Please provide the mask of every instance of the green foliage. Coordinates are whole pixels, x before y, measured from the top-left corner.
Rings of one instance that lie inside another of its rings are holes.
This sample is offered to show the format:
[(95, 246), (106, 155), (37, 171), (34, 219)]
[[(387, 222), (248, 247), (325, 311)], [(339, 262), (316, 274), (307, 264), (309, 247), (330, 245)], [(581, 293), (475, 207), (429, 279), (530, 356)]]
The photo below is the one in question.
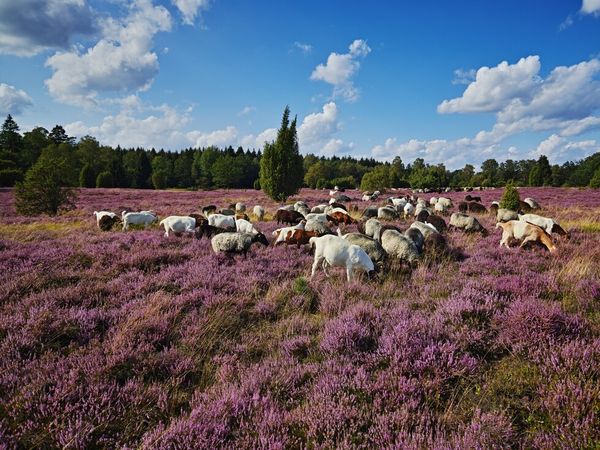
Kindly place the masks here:
[(340, 177), (332, 179), (331, 182), (332, 187), (337, 186), (341, 189), (351, 189), (355, 188), (357, 184), (356, 179), (352, 176), (348, 176), (344, 177)]
[(391, 187), (391, 183), (390, 172), (389, 166), (383, 165), (377, 167), (371, 171), (366, 173), (362, 178), (360, 188), (364, 191), (371, 191), (378, 190), (382, 191), (387, 188)]
[(594, 188), (600, 188), (600, 167), (599, 167), (594, 174), (594, 175), (590, 181), (589, 183), (589, 187)]
[(81, 170), (79, 176), (79, 187), (91, 188), (95, 187), (96, 183), (96, 177), (93, 169), (90, 164), (85, 164)]
[(503, 208), (515, 211), (518, 211), (520, 207), (520, 197), (519, 193), (517, 189), (512, 182), (508, 182), (500, 202), (500, 208)]
[(96, 187), (99, 188), (110, 188), (114, 187), (114, 181), (112, 173), (108, 171), (104, 171), (99, 173), (96, 179)]
[(253, 188), (256, 190), (261, 190), (260, 181), (261, 180), (257, 178), (254, 182), (253, 184)]
[(23, 180), (23, 173), (21, 169), (15, 168), (0, 169), (0, 187), (10, 187), (15, 185), (15, 183)]
[(498, 175), (499, 166), (498, 162), (494, 159), (489, 159), (484, 161), (481, 165), (481, 171), (482, 177), (484, 181), (481, 185), (488, 186), (494, 186), (497, 181)]
[(59, 211), (73, 208), (76, 195), (73, 190), (65, 186), (69, 168), (67, 162), (63, 159), (43, 155), (27, 173), (24, 181), (16, 184), (15, 193), (15, 203), (17, 211), (24, 215), (37, 215), (41, 214), (56, 215)]
[(286, 105), (276, 140), (270, 143), (265, 143), (264, 151), (260, 164), (260, 183), (263, 190), (270, 198), (283, 202), (290, 196), (298, 192), (303, 182), (303, 160), (299, 152), (296, 125), (297, 121), (295, 117), (290, 125), (289, 118), (290, 110)]
[(154, 189), (166, 189), (167, 187), (167, 176), (165, 172), (159, 171), (158, 172), (154, 172), (152, 175), (152, 182)]

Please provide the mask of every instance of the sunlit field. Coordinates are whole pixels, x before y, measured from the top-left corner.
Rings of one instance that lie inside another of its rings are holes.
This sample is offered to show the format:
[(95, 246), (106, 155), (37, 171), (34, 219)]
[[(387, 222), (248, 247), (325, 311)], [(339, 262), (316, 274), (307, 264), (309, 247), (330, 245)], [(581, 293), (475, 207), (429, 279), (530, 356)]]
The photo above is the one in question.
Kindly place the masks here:
[[(0, 190), (0, 447), (17, 448), (439, 448), (598, 448), (600, 442), (600, 190), (555, 188), (521, 188), (521, 198), (533, 197), (542, 205), (541, 215), (554, 218), (572, 234), (570, 238), (553, 237), (559, 250), (553, 255), (540, 247), (499, 249), (500, 233), (491, 214), (475, 215), (490, 233), (486, 236), (451, 231), (446, 234), (452, 254), (425, 257), (415, 268), (398, 267), (375, 278), (347, 282), (344, 270), (333, 268), (328, 279), (321, 270), (310, 280), (312, 257), (307, 248), (253, 245), (247, 257), (215, 255), (208, 240), (187, 235), (166, 237), (156, 224), (148, 229), (99, 231), (92, 211), (153, 210), (161, 217), (199, 212), (208, 203), (223, 207), (235, 202), (265, 206), (267, 221), (254, 223), (270, 240), (277, 225), (272, 219), (278, 205), (255, 190), (200, 191), (80, 190), (76, 209), (56, 218), (19, 216), (14, 211), (12, 190)], [(311, 206), (329, 201), (328, 191), (303, 190), (291, 201), (304, 200)], [(502, 196), (502, 189), (477, 192), (486, 207)], [(369, 205), (357, 190), (348, 192), (359, 212)], [(465, 193), (451, 192), (455, 210)], [(405, 230), (412, 221), (400, 220), (393, 223)]]

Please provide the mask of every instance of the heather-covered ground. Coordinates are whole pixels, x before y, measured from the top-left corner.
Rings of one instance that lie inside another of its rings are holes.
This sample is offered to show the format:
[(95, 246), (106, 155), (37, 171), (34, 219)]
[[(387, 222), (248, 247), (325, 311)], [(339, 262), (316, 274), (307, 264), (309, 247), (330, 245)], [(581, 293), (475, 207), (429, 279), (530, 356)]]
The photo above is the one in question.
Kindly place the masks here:
[[(569, 189), (521, 189), (521, 197), (532, 196), (544, 207), (542, 214), (555, 218), (573, 234), (570, 240), (558, 240), (559, 251), (552, 255), (542, 249), (499, 249), (500, 232), (489, 215), (478, 216), (491, 233), (486, 237), (450, 232), (449, 243), (462, 258), (422, 262), (412, 273), (405, 270), (375, 280), (346, 283), (344, 273), (338, 268), (330, 279), (321, 274), (308, 281), (312, 259), (305, 249), (253, 247), (247, 260), (213, 255), (208, 242), (188, 236), (165, 238), (159, 229), (100, 233), (91, 214), (94, 210), (153, 209), (161, 216), (190, 213), (211, 202), (223, 207), (235, 201), (264, 205), (272, 215), (277, 205), (256, 191), (178, 192), (174, 191), (82, 190), (76, 210), (57, 218), (16, 216), (11, 190), (0, 191), (0, 444), (10, 448), (461, 448), (599, 448), (600, 439), (600, 191)], [(327, 192), (304, 190), (296, 197), (313, 205), (328, 198)], [(478, 193), (486, 205), (501, 196), (501, 189)], [(267, 221), (258, 225), (268, 235), (277, 225)], [(450, 193), (453, 200), (463, 199), (464, 193)]]

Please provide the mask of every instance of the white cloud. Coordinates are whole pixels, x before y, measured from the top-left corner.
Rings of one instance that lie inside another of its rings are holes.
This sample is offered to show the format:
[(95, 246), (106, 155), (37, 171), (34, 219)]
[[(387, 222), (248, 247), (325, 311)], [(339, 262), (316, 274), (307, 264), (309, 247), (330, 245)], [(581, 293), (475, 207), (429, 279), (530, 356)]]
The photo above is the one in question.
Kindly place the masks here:
[(354, 85), (352, 78), (358, 71), (360, 67), (360, 63), (359, 58), (363, 58), (369, 54), (371, 50), (364, 40), (357, 39), (350, 44), (349, 49), (349, 53), (344, 54), (340, 54), (333, 52), (328, 57), (326, 64), (320, 64), (315, 68), (310, 77), (311, 80), (320, 80), (334, 86), (333, 97), (341, 97), (350, 102), (356, 101), (359, 96), (359, 91)]
[(324, 145), (320, 152), (323, 155), (329, 157), (343, 153), (347, 153), (351, 152), (354, 148), (354, 143), (351, 142), (346, 145), (343, 140), (338, 138), (332, 138)]
[(332, 135), (339, 130), (339, 124), (337, 116), (337, 106), (333, 101), (323, 105), (322, 112), (314, 113), (307, 115), (303, 120), (298, 129), (298, 137), (301, 148), (306, 147), (310, 148), (320, 144), (330, 139)]
[(25, 108), (33, 105), (33, 102), (31, 98), (26, 92), (15, 87), (4, 83), (0, 83), (0, 115), (4, 116), (8, 114), (17, 115), (22, 113)]
[(600, 144), (594, 140), (590, 140), (571, 142), (560, 136), (553, 134), (538, 145), (535, 151), (532, 152), (532, 156), (537, 158), (542, 155), (546, 155), (553, 163), (562, 163), (568, 160), (581, 159), (586, 157), (596, 152), (600, 151)]
[(583, 0), (582, 5), (581, 12), (587, 14), (592, 14), (596, 15), (600, 14), (600, 0)]
[(172, 3), (178, 8), (181, 13), (183, 17), (183, 22), (192, 26), (200, 10), (207, 10), (210, 6), (210, 0), (172, 0)]
[(540, 64), (538, 55), (520, 59), (516, 64), (511, 65), (504, 61), (492, 68), (484, 66), (477, 70), (475, 81), (469, 84), (462, 96), (451, 100), (444, 100), (437, 108), (439, 113), (496, 112), (505, 107), (512, 101), (520, 99), (526, 100), (530, 98), (534, 89), (539, 82), (538, 74), (540, 69)]
[(252, 106), (245, 106), (242, 110), (238, 112), (238, 116), (241, 116), (246, 115), (252, 112), (256, 111), (256, 107)]
[(228, 126), (224, 129), (217, 130), (210, 132), (193, 131), (186, 133), (187, 139), (192, 142), (193, 147), (197, 148), (211, 146), (224, 147), (236, 144), (238, 132), (234, 126)]
[(261, 149), (264, 147), (264, 143), (273, 141), (276, 138), (278, 130), (274, 128), (268, 128), (263, 131), (256, 136), (252, 134), (244, 136), (239, 143), (245, 148), (250, 148)]
[(150, 0), (137, 0), (130, 7), (129, 15), (124, 20), (108, 19), (103, 23), (103, 37), (92, 47), (83, 52), (76, 49), (66, 52), (59, 52), (46, 60), (46, 65), (53, 70), (53, 75), (45, 82), (51, 95), (59, 101), (70, 104), (89, 107), (97, 105), (99, 92), (119, 92), (142, 91), (149, 88), (159, 67), (157, 54), (152, 51), (152, 41), (155, 34), (161, 31), (168, 31), (171, 27), (171, 18), (169, 13), (163, 6), (154, 6)]
[(463, 70), (465, 69), (456, 69), (454, 72), (454, 79), (452, 80), (452, 84), (469, 84), (475, 80), (476, 74), (475, 69)]
[(306, 55), (311, 53), (313, 49), (312, 45), (309, 44), (296, 41), (292, 46), (300, 51), (305, 55)]
[(0, 52), (20, 56), (32, 56), (48, 49), (57, 48), (67, 48), (74, 35), (89, 35), (95, 31), (94, 19), (94, 13), (84, 0), (0, 0)]

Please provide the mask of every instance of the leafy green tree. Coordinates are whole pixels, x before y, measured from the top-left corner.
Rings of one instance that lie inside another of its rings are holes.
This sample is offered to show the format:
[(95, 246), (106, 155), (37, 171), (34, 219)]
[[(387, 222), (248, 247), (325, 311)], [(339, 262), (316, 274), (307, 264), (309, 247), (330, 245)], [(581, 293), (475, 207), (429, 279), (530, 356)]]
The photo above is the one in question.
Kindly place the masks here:
[(64, 143), (73, 145), (76, 138), (68, 136), (64, 128), (60, 125), (55, 125), (51, 131), (48, 137), (51, 141), (58, 145)]
[(15, 183), (23, 180), (23, 171), (20, 169), (14, 167), (12, 168), (6, 168), (0, 169), (0, 187), (10, 187), (15, 185)]
[(89, 163), (86, 163), (81, 170), (79, 176), (79, 187), (91, 188), (95, 187), (96, 183), (96, 176), (92, 167)]
[(518, 211), (520, 207), (520, 197), (519, 193), (517, 189), (511, 181), (506, 184), (505, 190), (501, 199), (500, 203), (500, 207), (503, 208), (515, 211)]
[(600, 188), (600, 168), (599, 166), (589, 183), (589, 187), (594, 188)]
[(204, 188), (208, 188), (212, 187), (213, 183), (212, 178), (212, 167), (216, 160), (220, 157), (221, 153), (217, 148), (212, 146), (203, 150), (198, 158), (197, 167), (198, 168), (197, 173), (197, 183), (200, 187)]
[(163, 153), (158, 155), (153, 158), (151, 163), (152, 169), (152, 174), (160, 173), (160, 183), (162, 187), (158, 188), (156, 187), (156, 183), (154, 181), (154, 176), (152, 179), (153, 184), (156, 189), (163, 189), (172, 185), (173, 165), (172, 161), (167, 155)]
[(263, 190), (268, 196), (275, 200), (284, 201), (290, 196), (298, 192), (303, 182), (303, 160), (299, 152), (296, 125), (298, 120), (294, 118), (290, 125), (289, 117), (290, 111), (286, 105), (276, 140), (270, 143), (265, 143), (264, 149), (260, 165), (260, 183)]
[(48, 137), (49, 132), (44, 127), (36, 127), (30, 131), (23, 133), (23, 147), (21, 153), (20, 164), (22, 168), (26, 169), (32, 166), (38, 159), (43, 149), (47, 147), (51, 142)]
[(18, 213), (26, 215), (37, 215), (41, 214), (56, 215), (60, 210), (73, 208), (76, 197), (75, 191), (65, 185), (65, 181), (68, 177), (70, 168), (67, 160), (50, 153), (42, 155), (27, 173), (24, 181), (16, 184), (15, 193), (15, 203)]
[(547, 157), (542, 154), (531, 170), (529, 174), (529, 186), (546, 186), (552, 184), (552, 170)]
[(481, 172), (483, 176), (483, 180), (487, 181), (486, 185), (493, 186), (497, 182), (499, 166), (498, 162), (494, 159), (487, 159), (482, 163), (481, 168)]
[(389, 188), (391, 185), (390, 168), (386, 165), (382, 165), (375, 167), (372, 171), (365, 173), (361, 181), (361, 185), (360, 186), (361, 190), (366, 191), (383, 190)]
[(96, 187), (99, 188), (113, 188), (114, 186), (114, 181), (112, 173), (108, 171), (104, 171), (99, 173), (96, 179)]
[(154, 189), (166, 189), (167, 187), (167, 176), (165, 172), (161, 171), (157, 171), (153, 173), (151, 178)]

